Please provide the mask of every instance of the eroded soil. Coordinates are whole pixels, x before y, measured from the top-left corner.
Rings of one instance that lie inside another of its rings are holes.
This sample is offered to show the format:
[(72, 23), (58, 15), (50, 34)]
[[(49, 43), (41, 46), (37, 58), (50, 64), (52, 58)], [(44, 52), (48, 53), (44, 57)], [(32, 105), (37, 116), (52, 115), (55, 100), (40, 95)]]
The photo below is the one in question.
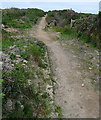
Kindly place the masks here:
[[(61, 107), (63, 112), (63, 118), (98, 118), (99, 116), (99, 93), (94, 90), (93, 89), (91, 83), (89, 83), (89, 84), (83, 81), (85, 79), (89, 79), (88, 76), (82, 76), (82, 70), (81, 72), (78, 68), (78, 65), (80, 68), (80, 64), (81, 64), (77, 57), (69, 51), (64, 49), (63, 47), (58, 40), (54, 39), (55, 38), (50, 36), (53, 36), (49, 34), (54, 34), (55, 37), (56, 33), (55, 32), (53, 33), (44, 31), (44, 29), (46, 25), (45, 17), (43, 17), (36, 28), (36, 33), (34, 28), (30, 31), (30, 35), (33, 36), (34, 36), (39, 40), (44, 42), (48, 47), (51, 53), (50, 56), (52, 63), (54, 73), (57, 79), (56, 82), (57, 82), (55, 94), (55, 103)], [(94, 74), (90, 72), (89, 74)], [(84, 71), (87, 72), (88, 75), (88, 71)], [(73, 49), (71, 48), (70, 48), (71, 50)]]

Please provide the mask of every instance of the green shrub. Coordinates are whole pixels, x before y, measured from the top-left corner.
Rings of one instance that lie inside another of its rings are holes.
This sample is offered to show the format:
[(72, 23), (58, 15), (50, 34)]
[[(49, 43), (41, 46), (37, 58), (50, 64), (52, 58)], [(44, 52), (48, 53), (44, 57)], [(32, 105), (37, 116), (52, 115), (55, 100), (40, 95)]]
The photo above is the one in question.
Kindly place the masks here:
[(20, 53), (21, 57), (25, 59), (25, 60), (29, 60), (30, 56), (28, 52), (20, 52), (19, 55)]
[(5, 26), (9, 27), (20, 28), (24, 28), (22, 29), (27, 28), (31, 28), (33, 24), (36, 24), (38, 19), (44, 15), (45, 14), (44, 11), (37, 9), (24, 9), (12, 8), (10, 9), (3, 9), (2, 12), (2, 22)]
[(38, 63), (39, 67), (47, 68), (45, 67), (47, 66), (43, 63), (42, 59), (44, 59), (45, 48), (40, 44), (42, 43), (37, 44), (39, 45), (34, 45), (34, 43), (32, 47), (31, 45), (28, 49), (28, 52), (33, 55), (34, 58), (37, 63)]
[[(100, 12), (99, 11), (99, 15), (93, 14), (83, 13), (78, 13), (72, 10), (53, 10), (55, 11), (50, 11), (49, 10), (48, 15), (46, 19), (48, 23), (49, 24), (55, 20), (57, 24), (56, 24), (55, 28), (54, 25), (52, 28), (56, 30), (57, 32), (61, 32), (62, 36), (69, 37), (75, 37), (82, 40), (87, 43), (88, 43), (97, 48), (100, 48), (99, 45), (101, 41), (99, 38), (99, 36), (101, 32), (100, 33), (99, 21), (101, 21), (99, 16), (100, 16)], [(71, 19), (75, 20), (74, 24), (73, 25), (72, 30), (70, 27), (70, 23)]]

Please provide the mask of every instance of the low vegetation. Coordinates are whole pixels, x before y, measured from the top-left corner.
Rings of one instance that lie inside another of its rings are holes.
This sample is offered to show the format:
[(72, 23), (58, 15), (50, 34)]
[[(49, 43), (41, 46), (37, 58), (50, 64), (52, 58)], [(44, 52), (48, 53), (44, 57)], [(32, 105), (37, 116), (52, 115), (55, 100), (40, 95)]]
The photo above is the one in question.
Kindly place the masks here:
[(6, 9), (2, 10), (2, 22), (4, 26), (5, 24), (5, 27), (21, 28), (25, 29), (23, 28), (31, 28), (32, 26), (33, 25), (37, 23), (37, 20), (45, 14), (44, 11), (37, 9), (28, 8), (30, 9), (24, 9), (13, 8), (9, 9)]
[[(4, 25), (2, 29), (2, 53), (2, 63), (3, 61), (2, 70), (2, 79), (0, 82), (2, 82), (2, 92), (1, 94), (3, 103), (2, 104), (2, 110), (3, 118), (8, 118), (12, 119), (21, 118), (37, 118), (35, 119), (42, 118), (49, 118), (54, 117), (61, 116), (61, 111), (60, 107), (56, 106), (54, 103), (54, 97), (53, 99), (54, 90), (53, 92), (54, 79), (50, 66), (47, 47), (44, 43), (39, 41), (34, 38), (33, 38), (26, 36), (26, 29), (30, 28), (37, 23), (38, 19), (44, 15), (44, 13), (42, 10), (34, 9), (24, 9), (10, 8), (12, 9), (7, 9), (3, 10), (3, 25)], [(13, 27), (14, 31), (10, 30), (8, 32), (8, 28), (12, 29)]]
[[(98, 15), (81, 13), (76, 13), (75, 11), (71, 10), (62, 10), (64, 11), (58, 10), (60, 11), (50, 11), (48, 14), (47, 19), (46, 19), (48, 24), (47, 25), (45, 29), (46, 31), (50, 30), (58, 32), (58, 37), (57, 37), (59, 41), (64, 48), (71, 53), (76, 57), (77, 57), (81, 65), (80, 70), (81, 73), (84, 78), (87, 77), (89, 78), (91, 82), (94, 86), (94, 88), (98, 90), (99, 82), (98, 76), (101, 71), (99, 68), (99, 51), (101, 42), (100, 37), (100, 25), (99, 27), (100, 19), (100, 12)], [(72, 25), (72, 28), (71, 25), (71, 19), (75, 20)], [(61, 19), (65, 21), (62, 24), (58, 21), (61, 21)], [(86, 80), (86, 83), (88, 83), (88, 80)], [(86, 71), (87, 73), (85, 77), (85, 75)], [(67, 17), (66, 15), (67, 12)], [(91, 71), (91, 75), (90, 73)]]
[[(75, 36), (77, 39), (82, 40), (85, 42), (90, 44), (95, 47), (100, 48), (99, 44), (100, 44), (99, 34), (100, 34), (99, 24), (100, 18), (100, 12), (99, 15), (92, 14), (78, 13), (72, 10), (63, 10), (55, 11), (57, 10), (48, 12), (48, 16), (46, 20), (47, 20), (48, 24), (48, 25), (52, 25), (56, 31), (63, 33), (61, 34), (66, 34), (72, 37)], [(76, 20), (73, 22), (72, 29), (71, 27), (71, 19)]]
[[(50, 61), (48, 54), (48, 50), (46, 45), (42, 42), (37, 40), (37, 39), (26, 34), (26, 31), (30, 29), (33, 25), (37, 24), (37, 23), (40, 18), (41, 17), (45, 15), (45, 12), (41, 10), (37, 9), (24, 9), (13, 8), (9, 9), (3, 9), (2, 12), (2, 42), (1, 44), (0, 55), (2, 54), (1, 60), (3, 64), (2, 65), (2, 78), (0, 81), (0, 86), (2, 83), (2, 93), (0, 93), (0, 97), (2, 97), (3, 102), (2, 106), (3, 118), (14, 118), (12, 119), (19, 118), (28, 118), (26, 119), (33, 118), (37, 118), (35, 119), (42, 118), (53, 118), (62, 117), (62, 112), (60, 107), (55, 105), (54, 102), (54, 85), (55, 83), (54, 76), (51, 70)], [(67, 39), (65, 38), (75, 38), (79, 40), (82, 40), (87, 43), (97, 48), (99, 48), (99, 34), (100, 30), (98, 26), (99, 26), (100, 17), (101, 13), (98, 15), (79, 13), (76, 12), (72, 10), (62, 10), (58, 11), (56, 10), (54, 11), (50, 11), (47, 13), (48, 15), (46, 19), (48, 24), (45, 30), (49, 28), (48, 27), (60, 33), (61, 33), (61, 38), (66, 41)], [(91, 62), (94, 62), (93, 59), (95, 57), (89, 56), (89, 59), (92, 60), (89, 64), (89, 68), (92, 69), (91, 66), (92, 66)], [(72, 28), (70, 27), (71, 19), (76, 20), (73, 24)], [(95, 81), (95, 79), (96, 69), (93, 77)], [(88, 62), (87, 60), (86, 63)], [(1, 61), (0, 64), (1, 66)]]

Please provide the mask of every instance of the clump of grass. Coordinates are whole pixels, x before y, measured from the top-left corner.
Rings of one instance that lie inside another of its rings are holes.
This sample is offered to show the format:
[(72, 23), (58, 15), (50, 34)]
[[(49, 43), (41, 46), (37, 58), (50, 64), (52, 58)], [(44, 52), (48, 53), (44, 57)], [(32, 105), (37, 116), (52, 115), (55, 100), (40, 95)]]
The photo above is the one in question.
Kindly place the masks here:
[(56, 106), (55, 112), (56, 111), (57, 112), (59, 117), (61, 118), (63, 115), (62, 114), (62, 110), (60, 106)]
[(4, 50), (10, 46), (13, 46), (15, 43), (16, 42), (20, 40), (21, 39), (15, 38), (11, 38), (12, 34), (13, 33), (10, 33), (4, 30), (2, 30), (2, 50)]
[(28, 52), (21, 52), (19, 53), (23, 59), (28, 60), (30, 59), (30, 56)]
[(12, 53), (10, 55), (11, 60), (12, 60), (16, 59), (16, 55)]
[(41, 60), (44, 60), (45, 55), (44, 57), (45, 49), (42, 43), (39, 42), (37, 45), (33, 44), (33, 46), (29, 46), (27, 51), (31, 54), (32, 54), (35, 60), (38, 64), (39, 67), (46, 68), (46, 64), (43, 64), (45, 63)]
[(74, 38), (75, 37), (76, 38), (77, 37), (77, 33), (72, 29), (71, 30), (70, 25), (68, 25), (64, 28), (58, 27), (53, 26), (55, 27), (50, 27), (57, 32), (60, 32), (61, 33), (61, 37), (63, 37)]

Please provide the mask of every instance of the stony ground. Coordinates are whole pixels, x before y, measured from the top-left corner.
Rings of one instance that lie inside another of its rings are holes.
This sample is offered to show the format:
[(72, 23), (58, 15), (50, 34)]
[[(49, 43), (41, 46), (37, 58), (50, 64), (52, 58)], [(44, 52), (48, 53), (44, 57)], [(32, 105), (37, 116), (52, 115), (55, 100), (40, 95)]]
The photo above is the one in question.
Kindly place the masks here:
[[(86, 46), (87, 49), (85, 49), (85, 46), (82, 45), (81, 49), (78, 45), (80, 45), (74, 40), (70, 41), (70, 40), (64, 42), (60, 42), (57, 38), (58, 33), (54, 32), (45, 32), (44, 29), (46, 25), (45, 17), (43, 17), (40, 21), (38, 25), (37, 27), (36, 25), (36, 33), (34, 28), (30, 31), (29, 32), (31, 36), (35, 36), (38, 39), (42, 41), (47, 45), (50, 52), (50, 56), (52, 63), (53, 70), (55, 75), (57, 79), (56, 81), (57, 83), (56, 88), (55, 99), (55, 103), (61, 107), (63, 112), (63, 118), (95, 118), (99, 117), (99, 95), (98, 90), (94, 89), (94, 81), (95, 79), (95, 83), (98, 82), (98, 70), (97, 72), (98, 66), (96, 67), (94, 66), (98, 65), (98, 51), (94, 50), (92, 50)], [(84, 52), (88, 52), (88, 49), (92, 51), (88, 53), (90, 53), (91, 57), (89, 60), (84, 58), (88, 58), (89, 54), (84, 54)], [(97, 60), (96, 64), (95, 65), (95, 61)], [(94, 79), (93, 81), (92, 83), (92, 79)], [(90, 60), (90, 64), (89, 62)]]
[(61, 112), (59, 107), (54, 104), (53, 91), (54, 80), (50, 66), (49, 58), (48, 53), (47, 47), (42, 41), (38, 41), (35, 37), (28, 36), (27, 31), (27, 30), (23, 31), (21, 34), (20, 32), (16, 34), (12, 32), (12, 36), (8, 36), (14, 39), (8, 44), (9, 46), (5, 48), (5, 42), (3, 45), (3, 50), (0, 54), (0, 62), (2, 73), (2, 77), (3, 81), (2, 88), (3, 93), (5, 96), (3, 99), (3, 106), (2, 108), (3, 118), (40, 118), (59, 117), (57, 116), (62, 114), (59, 112)]
[[(44, 29), (46, 25), (45, 17), (44, 17), (39, 21), (38, 25), (35, 26), (31, 29), (26, 30), (19, 34), (11, 36), (13, 38), (18, 38), (18, 42), (17, 40), (14, 45), (8, 47), (6, 51), (4, 51), (3, 56), (3, 62), (4, 60), (3, 68), (7, 68), (5, 69), (7, 73), (13, 70), (14, 66), (18, 64), (26, 69), (33, 74), (34, 74), (35, 78), (34, 79), (30, 78), (30, 79), (25, 78), (29, 81), (27, 81), (28, 89), (30, 89), (30, 85), (33, 81), (36, 85), (40, 83), (41, 89), (42, 87), (41, 92), (38, 97), (38, 99), (40, 99), (43, 93), (42, 94), (43, 91), (49, 93), (50, 98), (49, 96), (47, 99), (48, 100), (52, 99), (50, 102), (51, 103), (53, 104), (53, 99), (54, 99), (56, 105), (58, 106), (57, 109), (52, 108), (55, 112), (51, 112), (50, 116), (53, 117), (62, 117), (60, 107), (62, 108), (63, 118), (95, 118), (99, 117), (99, 94), (98, 85), (99, 75), (98, 77), (99, 72), (98, 67), (99, 69), (99, 55), (98, 51), (94, 48), (92, 48), (88, 45), (76, 40), (77, 39), (73, 39), (66, 37), (61, 37), (60, 33), (58, 33), (50, 29), (47, 31)], [(44, 69), (42, 63), (41, 65), (35, 62), (33, 57), (30, 53), (30, 58), (31, 59), (27, 60), (28, 54), (27, 48), (34, 45), (35, 44), (40, 45), (40, 42), (35, 39), (37, 39), (45, 43), (48, 49), (48, 54), (46, 51), (45, 57), (47, 58), (43, 59), (42, 58), (42, 62), (45, 66), (46, 62), (50, 62), (46, 68), (45, 67)], [(5, 102), (6, 107), (4, 111), (6, 111), (4, 113), (10, 112), (14, 110), (12, 101), (14, 101), (14, 97), (13, 99), (12, 97)], [(26, 104), (26, 98), (24, 98), (25, 102), (24, 105), (20, 100), (20, 105), (23, 106)], [(36, 90), (38, 88), (39, 90), (40, 86), (36, 86)], [(38, 117), (43, 117), (40, 113)], [(10, 88), (6, 90), (9, 93)], [(53, 69), (53, 73), (49, 70)], [(39, 112), (40, 110), (40, 105), (38, 108)], [(26, 95), (27, 91), (23, 94)], [(21, 54), (25, 52), (27, 53), (25, 54)], [(23, 111), (23, 107), (22, 109), (18, 109)], [(53, 77), (53, 74), (54, 74), (55, 77)], [(48, 101), (46, 101), (49, 105)], [(57, 112), (57, 114), (53, 113)], [(19, 98), (20, 96), (16, 97)], [(56, 85), (55, 83), (56, 80)], [(8, 86), (8, 81), (7, 84)], [(11, 92), (10, 93), (12, 96)]]

